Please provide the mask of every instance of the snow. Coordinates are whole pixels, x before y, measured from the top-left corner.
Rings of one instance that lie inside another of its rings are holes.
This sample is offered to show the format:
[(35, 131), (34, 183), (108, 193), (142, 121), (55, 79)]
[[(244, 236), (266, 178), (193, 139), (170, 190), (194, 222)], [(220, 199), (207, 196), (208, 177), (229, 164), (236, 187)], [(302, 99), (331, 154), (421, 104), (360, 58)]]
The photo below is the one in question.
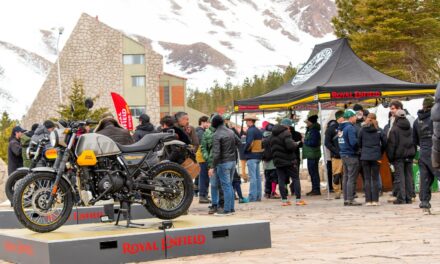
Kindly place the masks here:
[[(212, 85), (215, 80), (223, 84), (229, 77), (234, 84), (239, 83), (246, 77), (263, 74), (270, 70), (278, 69), (276, 65), (288, 65), (290, 61), (295, 66), (306, 61), (314, 45), (336, 38), (331, 34), (319, 39), (315, 38), (299, 29), (296, 23), (285, 10), (291, 1), (257, 0), (258, 10), (246, 2), (219, 1), (227, 10), (218, 10), (203, 1), (183, 0), (174, 0), (182, 9), (172, 10), (172, 1), (158, 0), (143, 1), (139, 0), (97, 0), (93, 1), (83, 0), (72, 1), (64, 0), (23, 0), (21, 1), (4, 1), (0, 10), (0, 24), (9, 26), (0, 26), (0, 41), (5, 41), (40, 55), (52, 62), (56, 61), (56, 56), (49, 50), (42, 40), (41, 29), (53, 31), (56, 39), (58, 36), (57, 27), (64, 27), (64, 32), (60, 38), (60, 49), (63, 47), (81, 14), (85, 12), (92, 16), (97, 16), (101, 22), (127, 33), (141, 35), (153, 40), (153, 48), (166, 57), (170, 53), (159, 46), (157, 41), (163, 41), (184, 44), (204, 42), (234, 61), (235, 65), (235, 76), (228, 76), (223, 70), (208, 65), (203, 71), (192, 74), (187, 74), (181, 70), (178, 64), (165, 64), (164, 71), (188, 78), (188, 86), (204, 90)], [(41, 85), (44, 76), (32, 73), (27, 69), (22, 71), (18, 69), (27, 68), (9, 56), (4, 57), (2, 52), (0, 63), (7, 70), (5, 79), (1, 83), (3, 88), (14, 94), (26, 94), (25, 99), (21, 99), (15, 104), (8, 106), (14, 117), (19, 118), (29, 106)], [(279, 16), (282, 27), (298, 38), (299, 42), (291, 40), (281, 33), (281, 29), (274, 30), (264, 25), (264, 21), (268, 17), (261, 14), (267, 9)], [(207, 14), (211, 12), (213, 17), (223, 23), (224, 27), (212, 24)], [(264, 39), (273, 50), (269, 50), (258, 42), (257, 38)], [(231, 42), (232, 49), (222, 45), (221, 41)], [(240, 32), (240, 37), (230, 36), (227, 32)], [(210, 34), (211, 30), (218, 34)]]

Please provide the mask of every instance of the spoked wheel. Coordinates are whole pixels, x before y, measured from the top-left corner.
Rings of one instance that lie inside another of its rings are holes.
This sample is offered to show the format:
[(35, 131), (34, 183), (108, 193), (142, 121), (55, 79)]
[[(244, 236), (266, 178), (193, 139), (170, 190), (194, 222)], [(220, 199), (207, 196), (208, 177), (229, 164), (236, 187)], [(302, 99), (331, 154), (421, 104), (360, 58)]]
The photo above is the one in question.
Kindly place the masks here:
[(29, 174), (29, 170), (17, 170), (15, 171), (9, 175), (5, 185), (5, 192), (7, 197), (11, 203), (11, 206), (13, 203), (13, 194), (16, 187), (17, 186), (19, 181)]
[(30, 174), (20, 181), (16, 187), (14, 193), (14, 200), (13, 204), (15, 213), (19, 221), (26, 227), (31, 230), (42, 233), (52, 231), (63, 225), (67, 220), (71, 212), (73, 205), (73, 197), (68, 183), (63, 179), (61, 179), (58, 185), (57, 192), (52, 206), (48, 209), (46, 209), (51, 193), (53, 185), (55, 181), (55, 175), (48, 173), (38, 173), (36, 174)]
[(147, 196), (145, 206), (148, 211), (155, 216), (161, 219), (174, 219), (187, 212), (193, 200), (193, 186), (191, 177), (183, 167), (175, 163), (169, 162), (159, 164), (152, 169), (153, 179), (155, 181), (155, 185), (159, 185), (165, 188), (171, 188), (177, 190), (174, 194), (155, 191), (151, 191), (151, 196)]

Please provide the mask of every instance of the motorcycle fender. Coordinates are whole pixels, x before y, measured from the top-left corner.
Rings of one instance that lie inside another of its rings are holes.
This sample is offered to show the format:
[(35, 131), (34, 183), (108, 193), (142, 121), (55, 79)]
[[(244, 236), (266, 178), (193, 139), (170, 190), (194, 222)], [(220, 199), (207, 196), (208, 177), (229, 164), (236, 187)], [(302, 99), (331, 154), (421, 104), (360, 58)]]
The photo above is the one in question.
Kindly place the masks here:
[[(55, 169), (48, 167), (38, 167), (31, 170), (33, 172), (45, 172), (52, 173), (54, 174), (54, 178), (56, 177), (56, 173), (57, 173)], [(62, 176), (62, 177), (69, 185), (74, 195), (75, 192), (75, 189), (70, 180), (65, 177), (65, 175)]]
[(21, 167), (17, 169), (15, 170), (17, 171), (29, 171), (31, 170), (27, 167)]

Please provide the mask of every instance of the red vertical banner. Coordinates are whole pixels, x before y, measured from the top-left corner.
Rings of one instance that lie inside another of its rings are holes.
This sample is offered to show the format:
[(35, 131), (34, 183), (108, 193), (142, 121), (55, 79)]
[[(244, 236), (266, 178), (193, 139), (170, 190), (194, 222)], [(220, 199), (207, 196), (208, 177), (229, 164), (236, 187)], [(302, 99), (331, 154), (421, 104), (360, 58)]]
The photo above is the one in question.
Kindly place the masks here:
[(133, 126), (132, 115), (129, 107), (124, 98), (120, 95), (112, 92), (111, 94), (115, 108), (118, 118), (118, 120), (121, 125), (122, 126), (128, 130), (132, 131), (133, 130)]

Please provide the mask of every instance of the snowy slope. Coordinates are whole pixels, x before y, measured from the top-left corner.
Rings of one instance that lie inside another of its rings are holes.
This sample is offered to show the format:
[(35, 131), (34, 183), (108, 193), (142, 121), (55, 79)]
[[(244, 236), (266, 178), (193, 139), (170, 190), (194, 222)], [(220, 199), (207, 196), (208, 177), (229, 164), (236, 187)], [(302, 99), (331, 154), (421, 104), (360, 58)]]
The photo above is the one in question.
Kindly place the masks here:
[[(0, 24), (9, 26), (0, 26), (0, 40), (11, 43), (23, 49), (40, 55), (53, 63), (56, 59), (57, 28), (61, 26), (65, 28), (60, 40), (60, 48), (66, 42), (78, 19), (84, 11), (110, 26), (124, 32), (128, 35), (139, 35), (149, 39), (154, 49), (165, 56), (164, 71), (187, 77), (189, 87), (203, 89), (212, 86), (213, 81), (217, 80), (221, 83), (230, 78), (232, 82), (239, 82), (245, 77), (264, 73), (292, 62), (295, 66), (306, 60), (315, 44), (335, 38), (328, 29), (330, 12), (334, 12), (334, 0), (321, 0), (318, 5), (311, 0), (184, 0), (150, 0), (146, 1), (134, 0), (99, 0), (91, 1), (43, 0), (29, 1), (6, 1), (0, 10)], [(17, 66), (26, 67), (4, 53), (6, 57), (0, 57), (0, 65), (7, 70), (2, 87), (10, 92), (19, 90), (28, 97), (20, 108), (24, 109), (36, 94), (35, 89), (39, 89), (44, 75), (26, 74), (26, 86), (17, 76), (24, 76)], [(179, 61), (172, 57), (177, 51), (190, 53), (194, 43), (206, 43), (206, 61), (198, 62)], [(219, 62), (209, 64), (210, 59), (214, 58), (214, 53), (219, 53), (223, 56)], [(20, 117), (24, 110), (14, 109)], [(221, 65), (222, 60), (233, 61), (225, 65)], [(165, 45), (160, 43), (176, 43), (181, 45)]]

